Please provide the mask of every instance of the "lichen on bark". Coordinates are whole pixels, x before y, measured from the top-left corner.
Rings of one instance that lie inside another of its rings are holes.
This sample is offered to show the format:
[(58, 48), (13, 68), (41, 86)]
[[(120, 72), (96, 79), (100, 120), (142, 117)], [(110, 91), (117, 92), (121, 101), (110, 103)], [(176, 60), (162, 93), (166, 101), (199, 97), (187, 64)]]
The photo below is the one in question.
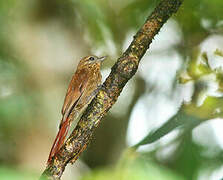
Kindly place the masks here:
[(60, 179), (67, 164), (70, 162), (74, 163), (78, 159), (80, 155), (86, 148), (95, 130), (99, 125), (101, 120), (117, 100), (121, 92), (125, 85), (132, 77), (136, 72), (138, 68), (139, 63), (141, 59), (149, 47), (154, 37), (159, 31), (163, 25), (170, 17), (174, 12), (175, 14), (183, 1), (184, 0), (162, 0), (155, 9), (140, 29), (133, 38), (133, 40), (130, 45), (127, 49), (117, 61), (112, 68), (110, 74), (105, 81), (96, 96), (89, 105), (79, 121), (77, 125), (65, 143), (59, 151), (54, 157), (43, 173), (41, 178), (52, 179)]

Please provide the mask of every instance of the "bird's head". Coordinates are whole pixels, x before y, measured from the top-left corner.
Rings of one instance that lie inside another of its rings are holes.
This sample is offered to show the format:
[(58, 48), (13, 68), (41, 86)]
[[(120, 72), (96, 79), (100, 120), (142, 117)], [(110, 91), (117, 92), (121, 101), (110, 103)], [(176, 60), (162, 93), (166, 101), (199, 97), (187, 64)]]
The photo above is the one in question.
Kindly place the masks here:
[(91, 65), (89, 66), (96, 64), (100, 65), (102, 61), (106, 59), (107, 56), (98, 57), (93, 55), (89, 56), (87, 56), (81, 59), (78, 66), (82, 65), (80, 66), (86, 66)]

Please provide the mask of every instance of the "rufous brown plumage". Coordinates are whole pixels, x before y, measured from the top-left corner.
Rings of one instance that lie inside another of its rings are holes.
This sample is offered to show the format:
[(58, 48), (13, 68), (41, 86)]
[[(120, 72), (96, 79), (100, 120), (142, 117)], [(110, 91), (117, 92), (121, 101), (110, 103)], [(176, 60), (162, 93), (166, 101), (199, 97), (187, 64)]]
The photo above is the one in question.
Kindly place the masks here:
[(96, 94), (98, 88), (101, 84), (101, 76), (100, 69), (101, 63), (106, 57), (88, 56), (81, 59), (73, 76), (68, 87), (64, 102), (62, 109), (62, 119), (60, 123), (59, 130), (52, 146), (48, 160), (49, 164), (53, 156), (57, 153), (64, 143), (70, 127), (73, 120), (77, 119), (79, 116), (91, 101)]

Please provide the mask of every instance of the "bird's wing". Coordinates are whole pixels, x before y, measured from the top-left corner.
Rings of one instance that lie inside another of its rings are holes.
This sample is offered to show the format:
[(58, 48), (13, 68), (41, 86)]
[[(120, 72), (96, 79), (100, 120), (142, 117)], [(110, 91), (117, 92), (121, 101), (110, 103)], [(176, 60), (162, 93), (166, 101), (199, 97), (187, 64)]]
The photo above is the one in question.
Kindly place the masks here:
[(71, 81), (68, 87), (68, 88), (62, 109), (62, 115), (64, 116), (73, 106), (77, 104), (77, 102), (80, 98), (86, 88), (88, 80), (88, 74), (84, 69), (75, 73), (75, 75), (73, 76)]
[(86, 89), (88, 77), (86, 73), (83, 73), (78, 75), (78, 73), (75, 73), (69, 85), (62, 110), (63, 117), (61, 121), (59, 131), (54, 142), (52, 147), (50, 153), (48, 160), (48, 164), (51, 161), (52, 157), (56, 154), (63, 144), (69, 130), (71, 123), (73, 117), (71, 116), (70, 115), (72, 111), (78, 103), (78, 102), (84, 93), (84, 92)]

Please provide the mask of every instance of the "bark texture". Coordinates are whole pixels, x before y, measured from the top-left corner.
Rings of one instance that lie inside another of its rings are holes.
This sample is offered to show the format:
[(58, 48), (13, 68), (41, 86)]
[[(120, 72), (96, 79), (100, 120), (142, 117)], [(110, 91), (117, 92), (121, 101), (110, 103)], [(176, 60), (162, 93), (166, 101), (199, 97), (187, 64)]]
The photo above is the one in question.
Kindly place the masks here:
[(181, 4), (182, 4), (183, 0), (162, 0), (157, 6), (150, 16), (149, 16), (144, 24), (136, 34), (133, 39), (133, 40), (128, 48), (117, 61), (112, 68), (110, 75), (109, 75), (96, 96), (92, 101), (86, 110), (75, 128), (70, 136), (62, 147), (59, 151), (53, 158), (50, 164), (46, 168), (41, 177), (41, 178), (56, 180), (60, 179), (65, 169), (66, 165), (70, 162), (74, 163), (78, 159), (80, 155), (86, 148), (95, 130), (98, 126), (101, 120), (117, 100), (122, 90), (125, 85), (132, 77), (136, 72), (138, 68), (139, 63), (141, 59), (149, 47), (154, 37), (159, 31), (165, 22), (169, 19), (172, 14), (176, 13)]

